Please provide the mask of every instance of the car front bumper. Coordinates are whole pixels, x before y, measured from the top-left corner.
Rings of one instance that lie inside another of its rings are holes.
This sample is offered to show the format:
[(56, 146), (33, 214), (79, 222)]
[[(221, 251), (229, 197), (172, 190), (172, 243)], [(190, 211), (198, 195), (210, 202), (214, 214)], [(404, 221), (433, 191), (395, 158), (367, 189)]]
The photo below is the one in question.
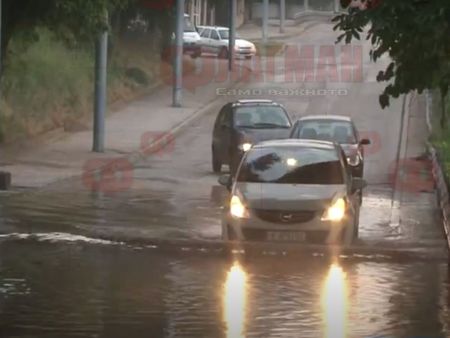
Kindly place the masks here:
[(354, 220), (352, 215), (348, 215), (340, 222), (322, 221), (321, 216), (317, 214), (313, 219), (305, 222), (288, 224), (271, 222), (261, 219), (255, 215), (251, 214), (249, 218), (244, 218), (240, 219), (232, 216), (226, 211), (223, 218), (222, 227), (228, 239), (246, 241), (271, 241), (269, 234), (278, 233), (299, 233), (304, 234), (304, 242), (318, 243), (334, 243), (339, 242), (342, 238), (343, 234), (348, 228), (353, 226)]

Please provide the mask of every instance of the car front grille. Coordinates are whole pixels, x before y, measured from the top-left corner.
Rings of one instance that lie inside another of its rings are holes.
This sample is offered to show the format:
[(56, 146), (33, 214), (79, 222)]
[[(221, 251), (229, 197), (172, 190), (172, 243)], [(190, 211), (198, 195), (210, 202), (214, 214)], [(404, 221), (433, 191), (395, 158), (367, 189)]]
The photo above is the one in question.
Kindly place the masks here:
[(270, 210), (254, 209), (253, 211), (256, 216), (262, 220), (268, 222), (274, 223), (285, 224), (304, 223), (310, 221), (315, 217), (316, 213), (315, 211), (292, 211)]
[[(268, 242), (267, 237), (267, 231), (265, 230), (249, 228), (243, 228), (242, 231), (245, 240), (247, 241)], [(307, 231), (306, 234), (306, 242), (312, 244), (321, 244), (325, 243), (328, 236), (328, 232), (324, 231)]]

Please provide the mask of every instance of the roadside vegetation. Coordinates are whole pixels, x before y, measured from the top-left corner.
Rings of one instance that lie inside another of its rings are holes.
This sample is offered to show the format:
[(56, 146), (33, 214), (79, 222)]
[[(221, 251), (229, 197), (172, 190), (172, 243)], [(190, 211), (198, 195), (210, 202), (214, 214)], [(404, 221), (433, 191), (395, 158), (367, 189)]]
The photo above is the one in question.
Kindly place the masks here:
[(450, 97), (446, 98), (447, 102), (445, 102), (443, 106), (439, 92), (435, 91), (432, 96), (432, 130), (432, 134), (430, 138), (430, 141), (437, 151), (444, 171), (448, 180), (450, 177), (450, 130), (447, 128), (442, 128), (440, 124), (440, 115), (442, 111), (442, 106), (446, 107), (446, 114), (449, 115), (450, 113)]
[(7, 19), (2, 24), (3, 36), (2, 52), (3, 69), (1, 81), (0, 114), (0, 143), (8, 143), (38, 135), (57, 128), (69, 130), (85, 129), (90, 124), (92, 117), (94, 85), (95, 39), (99, 31), (105, 28), (105, 21), (102, 16), (105, 8), (110, 12), (109, 27), (110, 34), (108, 76), (108, 98), (110, 106), (116, 103), (130, 100), (147, 92), (160, 82), (161, 52), (168, 44), (171, 20), (171, 10), (146, 8), (140, 0), (91, 0), (55, 0), (51, 1), (19, 0), (3, 0), (4, 10)]

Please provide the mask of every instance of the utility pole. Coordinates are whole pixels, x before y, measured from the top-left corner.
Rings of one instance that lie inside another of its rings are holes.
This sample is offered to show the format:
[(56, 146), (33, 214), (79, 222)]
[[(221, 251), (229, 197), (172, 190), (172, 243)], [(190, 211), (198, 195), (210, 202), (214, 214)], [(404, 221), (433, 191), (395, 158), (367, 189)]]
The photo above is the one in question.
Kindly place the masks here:
[(235, 54), (234, 50), (235, 46), (236, 24), (236, 14), (237, 16), (236, 9), (236, 0), (229, 0), (229, 10), (230, 14), (229, 21), (229, 32), (228, 61), (229, 71), (232, 72), (234, 63)]
[(304, 0), (304, 10), (305, 12), (309, 11), (309, 0)]
[[(107, 78), (108, 48), (108, 31), (104, 30), (98, 37), (96, 43), (95, 78), (95, 92), (94, 115), (93, 140), (93, 152), (104, 152), (104, 142), (105, 134), (104, 130), (105, 126), (105, 114), (107, 102)], [(108, 22), (108, 15), (106, 9), (104, 14), (106, 23)]]
[(269, 0), (263, 0), (263, 4), (262, 13), (263, 13), (262, 18), (262, 35), (263, 44), (266, 44), (267, 42), (268, 34), (268, 30), (269, 4)]
[(177, 0), (176, 7), (176, 18), (175, 41), (174, 70), (173, 89), (173, 101), (172, 105), (175, 107), (181, 107), (182, 93), (182, 80), (183, 66), (182, 62), (183, 54), (183, 42), (184, 20), (184, 16), (185, 0)]
[[(285, 29), (284, 30), (285, 26), (286, 8), (286, 4), (285, 0), (280, 0), (280, 33), (284, 33)], [(338, 1), (340, 0), (336, 0), (334, 1)]]

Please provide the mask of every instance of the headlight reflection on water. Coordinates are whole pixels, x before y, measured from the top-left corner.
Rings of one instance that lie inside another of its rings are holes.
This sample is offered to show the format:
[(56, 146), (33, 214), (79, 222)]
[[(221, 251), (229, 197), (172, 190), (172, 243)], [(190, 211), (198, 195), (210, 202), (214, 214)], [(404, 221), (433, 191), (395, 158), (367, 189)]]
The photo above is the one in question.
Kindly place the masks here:
[(223, 293), (223, 309), (224, 319), (227, 329), (227, 338), (234, 338), (245, 337), (245, 322), (247, 307), (247, 274), (243, 268), (238, 263), (234, 263), (228, 272), (226, 281), (224, 285)]
[(336, 264), (332, 264), (328, 272), (328, 274), (323, 285), (321, 297), (322, 314), (325, 328), (324, 337), (329, 338), (343, 338), (347, 337), (348, 289), (346, 274), (340, 266)]

